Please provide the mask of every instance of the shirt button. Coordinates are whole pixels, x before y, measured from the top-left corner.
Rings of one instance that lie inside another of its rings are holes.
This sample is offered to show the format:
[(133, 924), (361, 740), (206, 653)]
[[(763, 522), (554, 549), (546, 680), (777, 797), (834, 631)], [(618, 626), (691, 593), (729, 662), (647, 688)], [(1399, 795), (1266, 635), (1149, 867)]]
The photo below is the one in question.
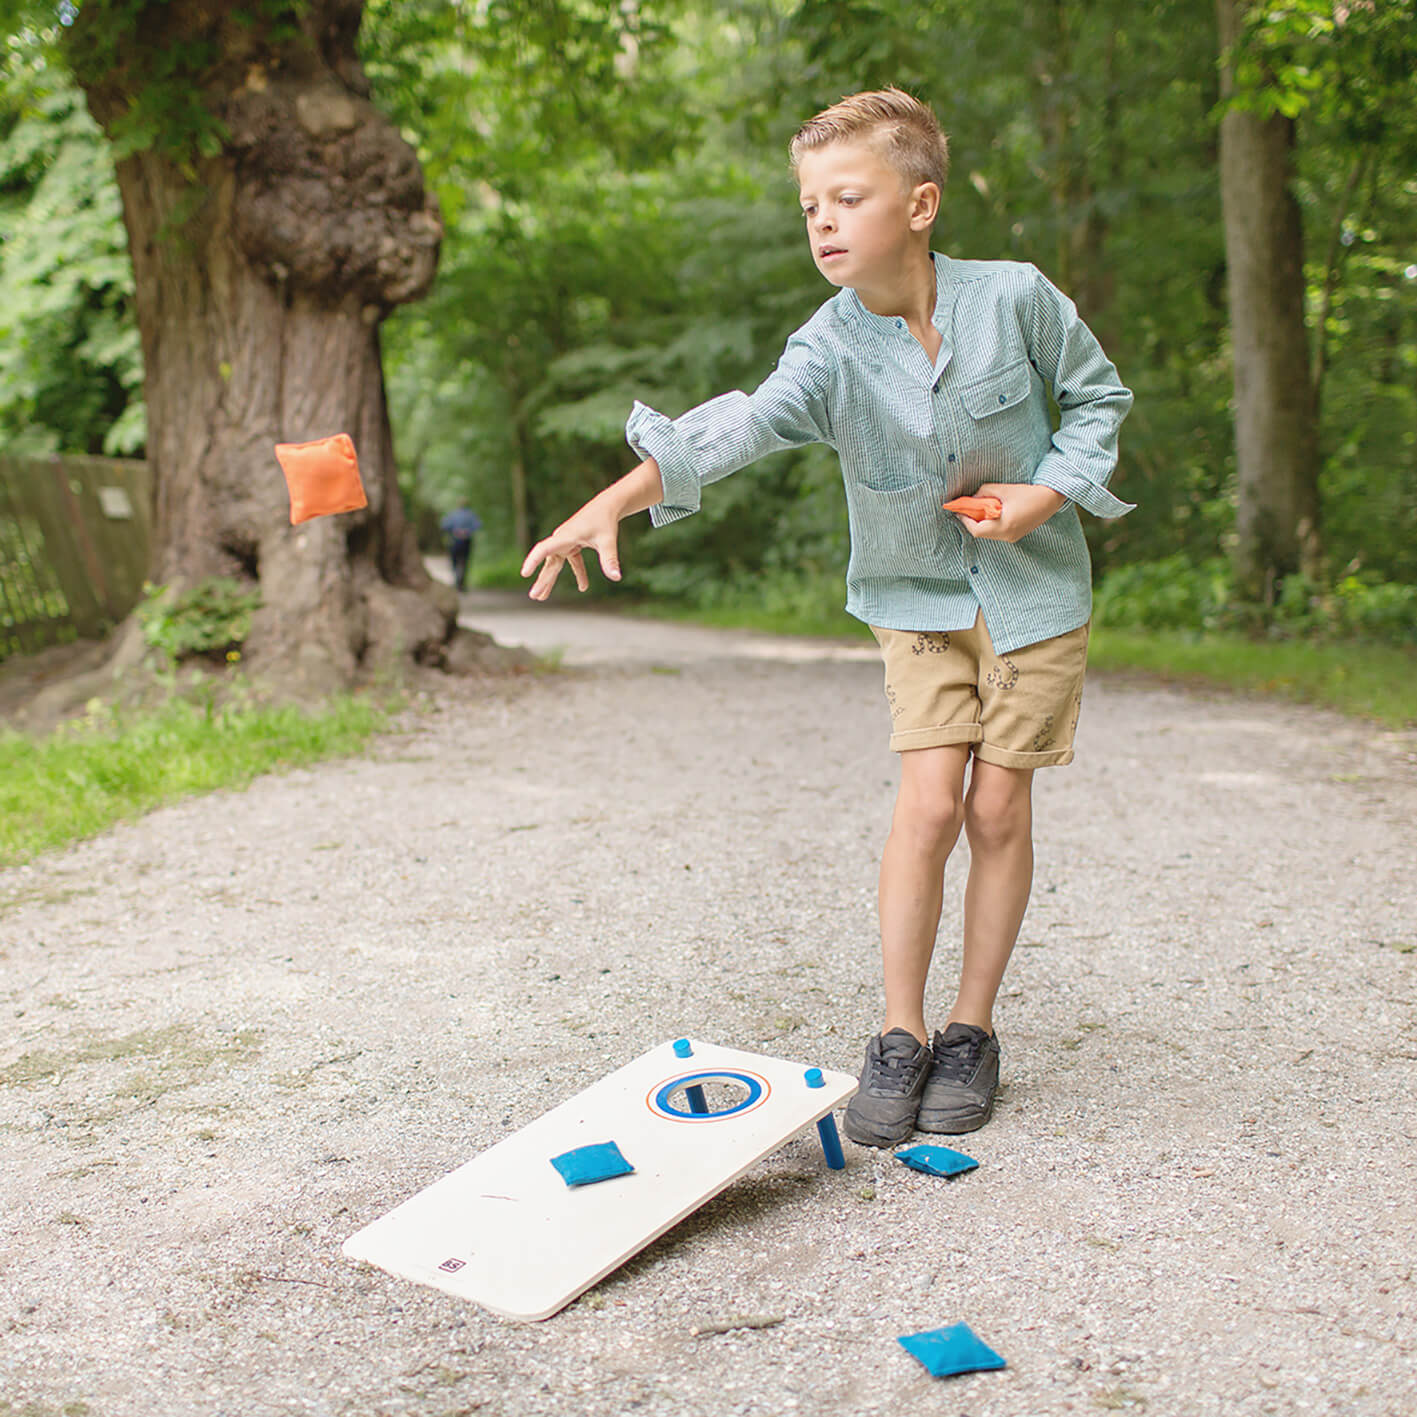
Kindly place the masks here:
[(1001, 405), (1007, 403), (1007, 396), (1001, 394), (998, 399), (998, 401)]
[(977, 574), (979, 569), (977, 565), (973, 565), (970, 569), (972, 574)]
[(904, 329), (904, 321), (899, 319), (896, 322), (898, 329)]
[(952, 453), (948, 455), (948, 462), (953, 464), (956, 460), (956, 456)]

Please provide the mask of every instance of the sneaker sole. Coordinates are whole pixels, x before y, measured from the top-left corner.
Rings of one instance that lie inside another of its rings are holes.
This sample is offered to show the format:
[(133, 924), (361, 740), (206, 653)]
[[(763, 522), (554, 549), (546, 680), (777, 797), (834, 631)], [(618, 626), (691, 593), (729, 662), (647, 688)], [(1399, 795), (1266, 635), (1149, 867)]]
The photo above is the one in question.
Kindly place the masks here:
[(867, 1131), (856, 1124), (848, 1114), (843, 1119), (843, 1130), (848, 1139), (858, 1145), (880, 1148), (888, 1148), (909, 1137), (915, 1125), (913, 1118), (904, 1123), (891, 1134), (879, 1133)]
[(981, 1112), (957, 1116), (948, 1116), (937, 1118), (919, 1116), (916, 1121), (916, 1130), (937, 1134), (958, 1135), (982, 1128), (991, 1118), (994, 1110), (992, 1097), (989, 1103)]

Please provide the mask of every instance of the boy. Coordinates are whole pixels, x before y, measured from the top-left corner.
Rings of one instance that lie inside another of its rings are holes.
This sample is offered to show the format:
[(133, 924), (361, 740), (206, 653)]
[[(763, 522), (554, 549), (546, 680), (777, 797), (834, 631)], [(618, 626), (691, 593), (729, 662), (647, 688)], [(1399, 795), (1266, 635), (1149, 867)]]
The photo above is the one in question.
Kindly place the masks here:
[[(618, 580), (617, 527), (623, 517), (648, 508), (656, 527), (698, 510), (701, 487), (774, 450), (820, 440), (838, 451), (846, 487), (851, 541), (846, 609), (871, 626), (882, 651), (901, 781), (880, 869), (879, 904), (886, 1009), (843, 1123), (857, 1144), (889, 1147), (912, 1132), (963, 1133), (983, 1125), (991, 1115), (1000, 1062), (991, 1011), (1025, 911), (1032, 879), (1031, 786), (1035, 768), (1070, 762), (1081, 695), (1091, 603), (1090, 564), (1076, 508), (1112, 518), (1132, 509), (1105, 490), (1131, 395), (1070, 302), (1030, 265), (954, 260), (929, 250), (948, 165), (947, 141), (929, 108), (897, 89), (849, 96), (804, 124), (790, 144), (813, 261), (839, 292), (790, 338), (776, 369), (752, 395), (729, 392), (672, 421), (636, 403), (626, 434), (643, 461), (530, 550), (521, 574), (541, 568), (529, 595), (544, 601), (567, 560), (582, 591), (589, 586), (582, 551), (593, 548), (607, 577)], [(945, 1028), (927, 1041), (923, 994), (940, 919), (945, 865), (962, 828), (972, 849), (964, 900), (962, 972)], [(998, 519), (977, 522), (942, 509), (961, 493), (998, 498)], [(1054, 432), (1047, 399), (1051, 393), (1062, 415)]]

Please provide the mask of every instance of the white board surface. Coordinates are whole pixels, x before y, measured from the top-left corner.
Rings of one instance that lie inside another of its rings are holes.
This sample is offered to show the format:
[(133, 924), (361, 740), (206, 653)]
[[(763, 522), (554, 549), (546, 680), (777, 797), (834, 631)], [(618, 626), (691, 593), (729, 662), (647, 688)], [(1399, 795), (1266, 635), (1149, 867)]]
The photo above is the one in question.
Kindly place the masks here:
[[(342, 1248), (347, 1256), (477, 1303), (509, 1319), (536, 1320), (548, 1318), (775, 1150), (855, 1093), (856, 1078), (822, 1068), (823, 1086), (808, 1087), (802, 1064), (691, 1040), (692, 1057), (679, 1057), (668, 1042), (605, 1077), (350, 1236)], [(636, 1171), (598, 1183), (568, 1188), (550, 1159), (574, 1148), (613, 1140)], [(737, 1111), (691, 1116), (678, 1083), (704, 1072), (737, 1078), (723, 1090), (741, 1098)]]

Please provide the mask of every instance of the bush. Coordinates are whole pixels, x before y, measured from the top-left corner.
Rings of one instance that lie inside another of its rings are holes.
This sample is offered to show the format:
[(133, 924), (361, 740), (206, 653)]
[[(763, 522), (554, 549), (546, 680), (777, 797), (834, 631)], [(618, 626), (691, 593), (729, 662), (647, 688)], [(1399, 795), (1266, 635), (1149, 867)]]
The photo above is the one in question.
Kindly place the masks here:
[(1235, 600), (1227, 564), (1219, 557), (1195, 563), (1178, 554), (1158, 561), (1128, 564), (1105, 574), (1094, 589), (1094, 620), (1099, 627), (1156, 631), (1230, 631), (1273, 639), (1360, 639), (1401, 646), (1417, 645), (1417, 586), (1347, 575), (1330, 588), (1294, 574), (1285, 578), (1272, 605), (1252, 604)]
[(1159, 630), (1210, 629), (1228, 601), (1229, 580), (1224, 561), (1217, 558), (1197, 563), (1180, 554), (1157, 561), (1123, 565), (1105, 574), (1094, 589), (1094, 618), (1097, 624), (1113, 628)]
[(1377, 581), (1366, 581), (1351, 575), (1340, 580), (1334, 589), (1333, 596), (1339, 618), (1345, 628), (1358, 636), (1400, 645), (1417, 644), (1417, 586)]
[(145, 601), (137, 610), (146, 642), (174, 661), (199, 655), (222, 660), (237, 655), (250, 632), (252, 614), (262, 605), (260, 591), (232, 578), (211, 578), (180, 594), (173, 594), (167, 587), (145, 586)]

